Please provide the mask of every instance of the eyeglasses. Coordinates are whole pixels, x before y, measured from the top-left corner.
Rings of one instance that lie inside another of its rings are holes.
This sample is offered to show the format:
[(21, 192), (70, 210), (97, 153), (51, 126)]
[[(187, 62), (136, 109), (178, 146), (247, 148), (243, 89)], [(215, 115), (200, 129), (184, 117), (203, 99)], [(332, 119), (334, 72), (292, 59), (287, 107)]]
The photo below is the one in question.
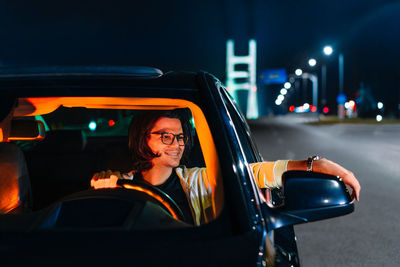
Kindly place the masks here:
[(161, 140), (163, 144), (170, 145), (174, 143), (175, 137), (177, 141), (179, 146), (183, 146), (187, 143), (188, 139), (184, 134), (176, 134), (165, 132), (158, 133), (160, 132), (154, 132), (150, 134), (157, 134), (161, 135)]

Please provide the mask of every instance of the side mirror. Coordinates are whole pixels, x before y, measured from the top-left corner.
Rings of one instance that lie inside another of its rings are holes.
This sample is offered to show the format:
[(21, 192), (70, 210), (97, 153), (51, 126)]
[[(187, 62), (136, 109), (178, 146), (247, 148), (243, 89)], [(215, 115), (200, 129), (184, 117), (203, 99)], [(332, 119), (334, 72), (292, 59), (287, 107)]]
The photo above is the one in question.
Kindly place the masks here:
[(282, 205), (278, 208), (270, 208), (266, 211), (271, 219), (268, 220), (268, 225), (270, 230), (277, 229), (284, 226), (316, 221), (344, 215), (354, 211), (354, 205), (345, 185), (340, 177), (320, 173), (300, 171), (290, 171), (283, 174), (282, 178), (283, 186), (282, 192), (283, 196), (283, 200)]
[(44, 123), (38, 120), (18, 119), (13, 119), (11, 123), (11, 132), (9, 137), (8, 140), (43, 140), (45, 136), (45, 128)]

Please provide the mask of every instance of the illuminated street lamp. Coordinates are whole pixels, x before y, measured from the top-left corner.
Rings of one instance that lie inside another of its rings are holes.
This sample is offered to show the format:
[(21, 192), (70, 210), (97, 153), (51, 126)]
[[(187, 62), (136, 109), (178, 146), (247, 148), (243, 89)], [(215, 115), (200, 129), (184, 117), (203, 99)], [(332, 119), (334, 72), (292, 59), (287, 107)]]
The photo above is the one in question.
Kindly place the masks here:
[(290, 89), (291, 87), (291, 83), (289, 82), (285, 82), (284, 87), (286, 89)]
[(296, 68), (295, 73), (297, 76), (301, 76), (303, 72), (301, 69), (297, 69)]
[(333, 52), (333, 48), (330, 46), (328, 45), (323, 48), (323, 53), (328, 56), (330, 56)]
[(309, 66), (313, 67), (316, 66), (317, 62), (314, 58), (311, 58), (311, 60), (310, 58), (308, 62)]
[(287, 93), (287, 89), (283, 88), (280, 90), (281, 95), (286, 95)]
[[(326, 64), (322, 64), (321, 71), (321, 76), (322, 82), (321, 80), (322, 86), (322, 105), (325, 106), (327, 101), (326, 98), (326, 79), (327, 73)], [(330, 56), (333, 52), (333, 48), (332, 47), (328, 45), (323, 48), (323, 52), (326, 56)]]
[[(338, 53), (339, 73), (339, 95), (343, 95), (343, 91), (344, 71), (344, 57), (342, 53)], [(322, 67), (322, 83), (323, 91), (322, 98), (323, 105), (326, 105), (325, 101), (326, 83), (326, 67), (324, 64)], [(344, 116), (344, 105), (339, 103), (338, 106), (338, 115), (341, 120)], [(333, 52), (333, 48), (328, 45), (323, 48), (323, 53), (328, 56), (330, 56)]]

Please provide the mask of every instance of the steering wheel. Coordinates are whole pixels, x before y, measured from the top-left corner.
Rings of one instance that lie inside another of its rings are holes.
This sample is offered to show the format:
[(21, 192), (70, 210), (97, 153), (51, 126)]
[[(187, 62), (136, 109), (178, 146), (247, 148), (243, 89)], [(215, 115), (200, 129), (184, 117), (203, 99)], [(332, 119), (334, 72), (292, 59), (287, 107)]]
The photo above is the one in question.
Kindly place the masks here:
[(148, 183), (140, 182), (134, 182), (130, 180), (122, 179), (118, 179), (117, 185), (129, 190), (135, 190), (143, 193), (152, 198), (155, 203), (159, 205), (171, 215), (174, 219), (184, 221), (185, 217), (182, 211), (173, 199), (164, 192), (156, 187)]
[(184, 220), (184, 216), (181, 210), (175, 202), (166, 194), (152, 185), (138, 182), (133, 183), (129, 180), (120, 180), (118, 183), (122, 188), (87, 190), (75, 193), (67, 196), (54, 204), (44, 211), (47, 214), (38, 222), (37, 227), (42, 228), (87, 228), (110, 227), (118, 227), (130, 230), (135, 229), (144, 229), (185, 227), (190, 226)]

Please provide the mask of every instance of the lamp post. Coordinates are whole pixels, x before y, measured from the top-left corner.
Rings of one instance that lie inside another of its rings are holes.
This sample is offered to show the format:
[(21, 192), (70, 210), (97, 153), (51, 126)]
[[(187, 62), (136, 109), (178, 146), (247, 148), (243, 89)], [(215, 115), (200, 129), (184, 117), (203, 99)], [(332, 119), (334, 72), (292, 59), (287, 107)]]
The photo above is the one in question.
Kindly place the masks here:
[[(344, 58), (343, 53), (339, 53), (338, 57), (339, 77), (339, 94), (337, 99), (343, 99), (345, 98), (344, 93)], [(323, 90), (322, 95), (323, 100), (322, 98), (323, 105), (325, 101), (326, 103), (325, 97), (326, 99), (326, 65), (324, 64), (321, 69), (322, 75), (321, 73), (322, 79), (322, 86)], [(344, 110), (345, 112), (344, 103), (339, 102), (341, 103), (338, 103), (338, 115), (339, 119), (343, 119), (344, 117)], [(324, 54), (328, 56), (330, 56), (333, 52), (333, 48), (330, 46), (325, 46), (323, 49)]]
[[(306, 77), (312, 81), (313, 90), (312, 97), (313, 101), (313, 105), (317, 108), (317, 112), (319, 110), (318, 105), (318, 79), (317, 75), (311, 74), (310, 74)], [(316, 59), (312, 58), (311, 57), (308, 61), (309, 66), (311, 67), (315, 67), (317, 64), (317, 63)]]
[[(321, 98), (322, 98), (321, 102), (323, 106), (325, 106), (327, 102), (326, 97), (326, 87), (327, 69), (325, 62), (321, 67), (321, 72), (322, 94)], [(323, 52), (326, 56), (330, 56), (333, 52), (333, 48), (330, 46), (326, 46), (323, 48)]]

